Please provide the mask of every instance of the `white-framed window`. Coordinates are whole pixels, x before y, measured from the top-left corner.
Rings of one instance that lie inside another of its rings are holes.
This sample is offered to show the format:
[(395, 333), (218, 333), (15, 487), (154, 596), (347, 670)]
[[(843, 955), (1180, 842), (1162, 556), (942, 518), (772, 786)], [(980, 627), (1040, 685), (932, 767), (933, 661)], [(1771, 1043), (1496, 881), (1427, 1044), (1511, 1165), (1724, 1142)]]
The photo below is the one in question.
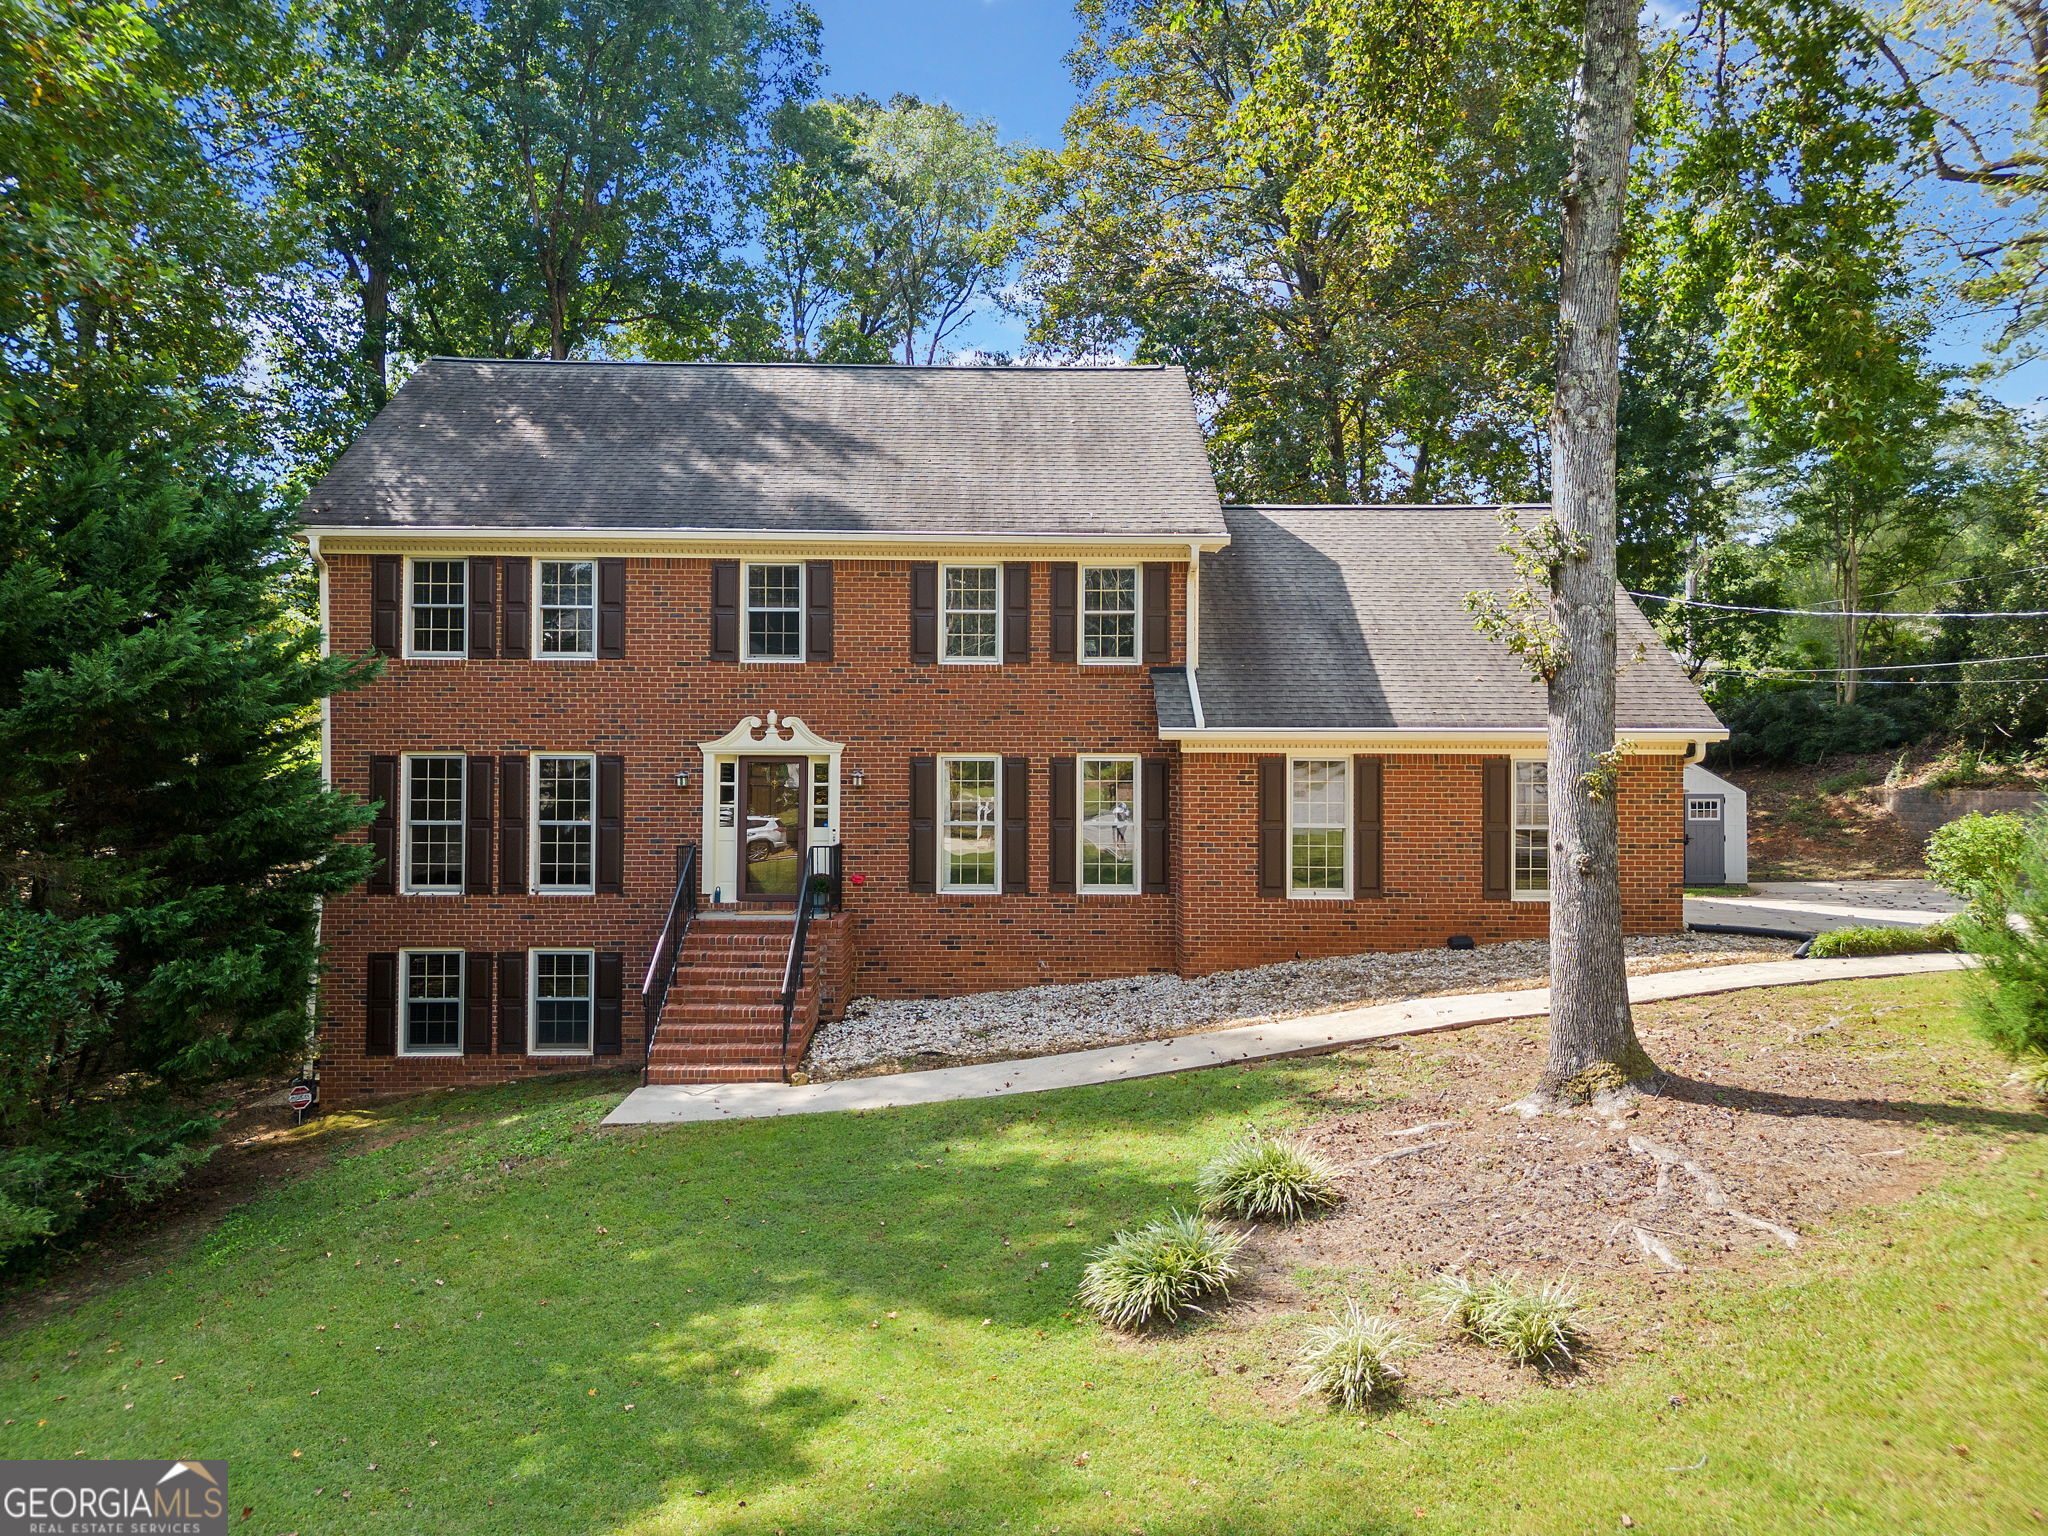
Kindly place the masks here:
[(1546, 899), (1549, 894), (1549, 824), (1546, 761), (1521, 759), (1513, 762), (1512, 805), (1512, 889), (1515, 899)]
[(595, 757), (587, 754), (536, 754), (533, 760), (533, 890), (546, 894), (589, 894), (595, 891)]
[(415, 754), (404, 757), (403, 886), (409, 894), (459, 894), (464, 888), (464, 832), (466, 805), (466, 765), (464, 756), (449, 754)]
[(939, 767), (942, 821), (940, 832), (938, 883), (941, 891), (955, 893), (993, 893), (1000, 890), (1000, 759), (993, 756), (941, 757)]
[(586, 659), (595, 658), (597, 621), (596, 564), (590, 560), (543, 560), (537, 563), (539, 630), (538, 655), (545, 658)]
[(465, 954), (458, 950), (410, 950), (401, 953), (404, 977), (400, 1031), (400, 1053), (411, 1056), (461, 1055), (464, 1005)]
[(1081, 659), (1085, 661), (1137, 661), (1138, 653), (1139, 568), (1135, 566), (1083, 566), (1080, 571), (1081, 625)]
[(1140, 890), (1140, 835), (1138, 797), (1138, 760), (1134, 757), (1082, 757), (1077, 760), (1079, 816), (1079, 890), (1084, 893), (1134, 893)]
[(743, 593), (744, 659), (751, 661), (801, 661), (804, 657), (803, 637), (805, 569), (802, 563), (748, 564), (742, 570)]
[(413, 559), (408, 562), (408, 657), (426, 659), (450, 659), (467, 657), (467, 561), (463, 559)]
[(1341, 758), (1291, 759), (1289, 766), (1289, 895), (1305, 899), (1344, 899), (1350, 893), (1351, 793), (1349, 760)]
[(1722, 800), (1718, 797), (1689, 799), (1687, 805), (1687, 820), (1718, 822), (1722, 819)]
[(941, 568), (942, 660), (949, 663), (1000, 663), (1000, 638), (1001, 567), (996, 565), (948, 565)]
[(535, 950), (530, 953), (530, 1055), (591, 1055), (594, 1017), (594, 952), (589, 950)]

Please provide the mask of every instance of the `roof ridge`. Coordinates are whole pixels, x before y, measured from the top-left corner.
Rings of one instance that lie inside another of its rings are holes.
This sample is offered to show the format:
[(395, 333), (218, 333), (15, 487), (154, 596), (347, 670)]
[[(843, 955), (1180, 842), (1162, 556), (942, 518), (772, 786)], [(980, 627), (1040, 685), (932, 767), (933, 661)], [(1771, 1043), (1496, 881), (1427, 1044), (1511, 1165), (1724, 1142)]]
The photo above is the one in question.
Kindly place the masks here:
[(1224, 510), (1273, 511), (1435, 511), (1458, 510), (1533, 510), (1549, 507), (1549, 502), (1466, 501), (1418, 503), (1397, 502), (1385, 503), (1223, 503)]
[(1123, 373), (1164, 372), (1179, 366), (1165, 363), (1100, 365), (992, 366), (805, 361), (601, 359), (554, 359), (465, 356), (431, 354), (425, 362), (556, 367), (680, 369), (778, 369), (820, 371), (867, 371), (965, 375), (978, 373), (1011, 376), (1056, 375), (1079, 373)]

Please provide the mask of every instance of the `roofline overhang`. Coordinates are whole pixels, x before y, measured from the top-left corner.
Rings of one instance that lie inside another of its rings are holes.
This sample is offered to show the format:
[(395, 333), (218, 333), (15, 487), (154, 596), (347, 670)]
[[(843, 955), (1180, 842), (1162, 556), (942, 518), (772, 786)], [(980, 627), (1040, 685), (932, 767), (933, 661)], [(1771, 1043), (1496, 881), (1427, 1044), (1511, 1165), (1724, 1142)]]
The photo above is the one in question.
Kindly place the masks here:
[(1098, 544), (1157, 548), (1182, 554), (1215, 552), (1229, 546), (1228, 533), (1182, 532), (1026, 532), (945, 530), (892, 531), (581, 527), (516, 528), (487, 525), (385, 526), (339, 525), (305, 522), (295, 535), (310, 542), (345, 541), (352, 545), (429, 543), (439, 541), (486, 541), (499, 544), (676, 544), (785, 546), (797, 545), (906, 547), (973, 544), (1051, 547)]
[[(1543, 728), (1490, 727), (1456, 728), (1304, 729), (1272, 728), (1257, 729), (1161, 727), (1160, 739), (1175, 742), (1187, 753), (1227, 753), (1331, 750), (1402, 753), (1471, 752), (1524, 752), (1546, 749), (1549, 733)], [(1616, 740), (1648, 755), (1681, 755), (1694, 762), (1707, 743), (1727, 739), (1728, 731), (1719, 729), (1618, 730)]]

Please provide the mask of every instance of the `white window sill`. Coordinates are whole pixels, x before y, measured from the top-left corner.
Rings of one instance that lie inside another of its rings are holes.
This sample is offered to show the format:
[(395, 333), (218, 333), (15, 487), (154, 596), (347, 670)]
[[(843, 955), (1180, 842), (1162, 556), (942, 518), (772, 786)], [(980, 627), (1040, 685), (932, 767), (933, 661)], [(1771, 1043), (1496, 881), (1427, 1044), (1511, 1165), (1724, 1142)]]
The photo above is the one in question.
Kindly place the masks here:
[(998, 886), (955, 887), (939, 886), (936, 891), (939, 895), (969, 897), (994, 897), (1003, 894)]
[(1084, 666), (1119, 667), (1131, 667), (1140, 665), (1140, 658), (1135, 657), (1121, 658), (1097, 657), (1082, 657), (1077, 664)]
[(528, 894), (539, 896), (588, 896), (596, 894), (594, 887), (565, 888), (561, 887), (533, 887)]
[(540, 661), (555, 662), (589, 662), (597, 659), (593, 653), (538, 653), (532, 659)]
[(469, 659), (466, 653), (406, 653), (400, 658), (409, 661), (459, 661)]
[(1305, 901), (1343, 901), (1352, 899), (1348, 890), (1289, 890), (1289, 899)]
[(1117, 887), (1079, 887), (1076, 894), (1087, 896), (1108, 896), (1127, 897), (1143, 894), (1136, 886), (1121, 886)]
[(454, 897), (464, 895), (464, 890), (460, 888), (408, 888), (403, 888), (400, 894), (413, 897)]
[(744, 656), (741, 664), (754, 665), (801, 665), (806, 661), (806, 657), (766, 657)]
[(1550, 900), (1550, 893), (1546, 891), (1516, 891), (1512, 893), (1512, 899), (1519, 902), (1546, 903)]
[(939, 658), (940, 664), (950, 666), (966, 666), (995, 667), (1003, 664), (1003, 657), (951, 657), (943, 656)]
[(581, 1049), (546, 1050), (538, 1049), (530, 1050), (526, 1053), (529, 1057), (563, 1059), (586, 1058), (593, 1056), (593, 1051), (589, 1048)]
[(458, 1045), (457, 1047), (425, 1049), (416, 1048), (400, 1050), (400, 1055), (407, 1058), (419, 1059), (448, 1058), (460, 1058), (464, 1053)]

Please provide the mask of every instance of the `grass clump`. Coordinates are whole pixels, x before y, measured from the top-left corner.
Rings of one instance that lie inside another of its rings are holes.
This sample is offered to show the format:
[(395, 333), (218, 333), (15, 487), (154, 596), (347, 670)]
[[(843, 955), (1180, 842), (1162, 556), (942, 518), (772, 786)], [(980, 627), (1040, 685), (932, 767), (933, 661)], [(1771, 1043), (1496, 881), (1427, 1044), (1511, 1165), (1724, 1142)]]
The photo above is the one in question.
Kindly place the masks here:
[(1257, 1220), (1293, 1220), (1329, 1209), (1341, 1201), (1337, 1168), (1322, 1158), (1281, 1138), (1255, 1133), (1233, 1142), (1200, 1170), (1195, 1184), (1203, 1211)]
[(1346, 1409), (1359, 1409), (1376, 1397), (1396, 1389), (1405, 1377), (1398, 1360), (1420, 1348), (1419, 1341), (1391, 1317), (1365, 1314), (1354, 1300), (1337, 1320), (1308, 1328), (1299, 1363), (1307, 1377), (1305, 1393), (1315, 1393)]
[(1807, 951), (1812, 958), (1826, 958), (1957, 951), (1963, 948), (1963, 940), (1954, 923), (1945, 918), (1932, 924), (1912, 927), (1862, 926), (1845, 927), (1816, 935)]
[(1187, 1310), (1202, 1310), (1195, 1304), (1206, 1295), (1227, 1292), (1228, 1283), (1241, 1271), (1238, 1255), (1246, 1239), (1193, 1212), (1176, 1212), (1136, 1230), (1122, 1232), (1090, 1258), (1077, 1294), (1081, 1303), (1113, 1327), (1132, 1330), (1157, 1320), (1171, 1320)]
[(1476, 1341), (1503, 1352), (1518, 1365), (1572, 1359), (1574, 1347), (1584, 1342), (1578, 1319), (1585, 1306), (1576, 1287), (1560, 1279), (1531, 1284), (1518, 1273), (1477, 1279), (1464, 1275), (1446, 1275), (1423, 1288), (1423, 1299), (1435, 1307), (1441, 1320)]

